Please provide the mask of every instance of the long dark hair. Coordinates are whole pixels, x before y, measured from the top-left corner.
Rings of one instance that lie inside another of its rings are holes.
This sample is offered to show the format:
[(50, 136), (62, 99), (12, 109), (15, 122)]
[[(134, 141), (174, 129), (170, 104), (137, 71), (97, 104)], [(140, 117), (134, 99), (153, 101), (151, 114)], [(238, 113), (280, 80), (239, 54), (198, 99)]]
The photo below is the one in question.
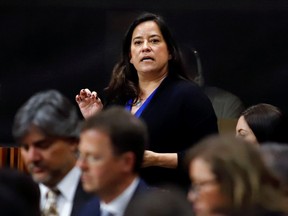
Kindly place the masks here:
[(134, 29), (140, 24), (147, 21), (154, 21), (159, 27), (165, 41), (167, 45), (169, 52), (172, 57), (169, 63), (169, 75), (173, 75), (180, 78), (185, 79), (189, 79), (184, 69), (183, 64), (180, 57), (180, 53), (177, 45), (173, 38), (171, 33), (166, 23), (162, 17), (158, 15), (151, 13), (144, 12), (134, 20), (128, 29), (125, 35), (122, 46), (122, 51), (121, 56), (119, 62), (115, 66), (113, 70), (112, 77), (108, 86), (105, 90), (106, 90), (108, 103), (115, 102), (123, 104), (129, 99), (134, 99), (139, 97), (140, 91), (138, 83), (138, 77), (137, 72), (135, 68), (130, 62), (130, 51), (132, 36)]
[(287, 126), (286, 119), (282, 111), (277, 107), (270, 104), (260, 103), (261, 104), (254, 105), (248, 108), (241, 114), (244, 118), (248, 125), (251, 129), (256, 137), (258, 142), (261, 143), (269, 141), (283, 142), (286, 141), (286, 133), (285, 129)]

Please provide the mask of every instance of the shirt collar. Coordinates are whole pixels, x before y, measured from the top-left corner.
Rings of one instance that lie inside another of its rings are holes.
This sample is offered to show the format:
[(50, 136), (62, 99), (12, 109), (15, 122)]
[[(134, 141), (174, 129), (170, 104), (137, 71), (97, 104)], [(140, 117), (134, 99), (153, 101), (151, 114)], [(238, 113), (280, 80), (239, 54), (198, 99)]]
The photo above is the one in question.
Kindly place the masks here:
[(133, 181), (120, 195), (110, 202), (108, 203), (100, 202), (100, 210), (102, 210), (104, 209), (118, 216), (122, 216), (125, 210), (135, 191), (139, 183), (140, 179), (138, 177), (133, 180)]
[[(73, 201), (74, 195), (78, 185), (81, 174), (81, 172), (79, 168), (78, 167), (74, 167), (74, 168), (70, 170), (70, 172), (66, 174), (66, 176), (58, 183), (56, 187), (60, 191), (62, 196), (69, 201)], [(40, 188), (41, 194), (46, 194), (49, 189), (48, 187), (42, 184), (40, 184)]]

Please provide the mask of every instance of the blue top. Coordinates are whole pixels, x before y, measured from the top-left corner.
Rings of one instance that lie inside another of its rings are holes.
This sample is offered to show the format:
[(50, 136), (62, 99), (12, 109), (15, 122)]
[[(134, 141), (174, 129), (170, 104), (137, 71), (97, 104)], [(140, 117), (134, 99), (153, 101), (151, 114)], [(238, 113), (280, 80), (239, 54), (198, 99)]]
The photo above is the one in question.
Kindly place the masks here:
[[(146, 100), (135, 113), (134, 115), (137, 117), (140, 117), (143, 111), (147, 106), (150, 102), (157, 89), (157, 87), (149, 96)], [(133, 102), (133, 99), (131, 99), (126, 103), (125, 108), (126, 110), (131, 111)]]

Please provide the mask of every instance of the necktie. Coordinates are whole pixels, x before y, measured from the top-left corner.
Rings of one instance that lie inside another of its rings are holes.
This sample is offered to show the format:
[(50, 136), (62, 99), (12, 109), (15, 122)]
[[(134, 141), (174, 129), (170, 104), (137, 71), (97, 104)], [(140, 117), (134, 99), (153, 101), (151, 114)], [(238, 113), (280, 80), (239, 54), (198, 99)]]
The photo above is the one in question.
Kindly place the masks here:
[(56, 189), (52, 190), (52, 189), (48, 191), (46, 195), (46, 202), (44, 208), (42, 212), (42, 216), (59, 216), (59, 214), (57, 210), (57, 198), (60, 193), (60, 191)]

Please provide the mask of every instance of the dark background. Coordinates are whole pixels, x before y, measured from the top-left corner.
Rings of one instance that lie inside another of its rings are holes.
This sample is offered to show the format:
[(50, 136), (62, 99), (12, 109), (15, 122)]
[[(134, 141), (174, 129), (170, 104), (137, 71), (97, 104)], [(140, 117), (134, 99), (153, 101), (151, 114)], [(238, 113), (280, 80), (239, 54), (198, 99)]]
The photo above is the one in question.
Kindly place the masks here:
[(88, 88), (96, 90), (101, 94), (110, 77), (111, 71), (121, 49), (122, 38), (129, 24), (140, 11), (148, 11), (158, 13), (164, 16), (177, 40), (195, 47), (199, 52), (202, 62), (206, 84), (219, 87), (234, 93), (243, 101), (246, 107), (261, 102), (271, 103), (280, 107), (283, 111), (288, 112), (288, 65), (287, 61), (288, 53), (288, 12), (287, 1), (267, 0), (260, 1), (230, 0), (189, 0), (166, 1), (162, 0), (130, 1), (108, 0), (104, 1), (94, 0), (27, 0), (23, 1), (1, 0), (0, 5), (0, 144), (5, 145), (13, 143), (11, 135), (11, 127), (14, 115), (18, 108), (33, 94), (37, 91), (54, 88), (60, 90), (75, 103), (74, 98), (81, 88)]

